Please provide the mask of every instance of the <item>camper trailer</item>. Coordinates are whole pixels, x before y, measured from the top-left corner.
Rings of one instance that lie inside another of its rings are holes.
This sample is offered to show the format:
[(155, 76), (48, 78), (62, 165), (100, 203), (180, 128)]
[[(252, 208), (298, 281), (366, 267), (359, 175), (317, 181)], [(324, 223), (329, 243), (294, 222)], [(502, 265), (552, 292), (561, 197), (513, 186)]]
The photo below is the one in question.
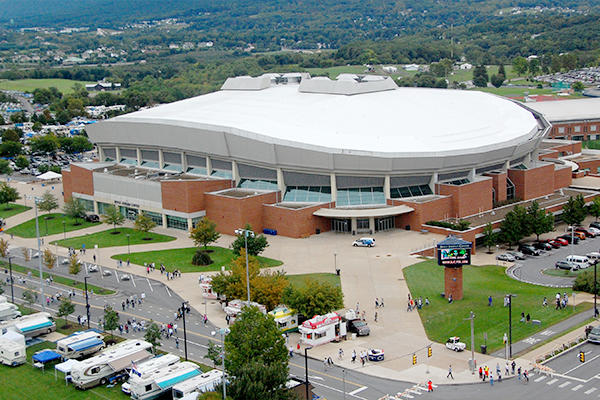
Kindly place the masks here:
[(27, 338), (32, 338), (41, 335), (53, 332), (56, 328), (53, 318), (49, 313), (43, 312), (27, 315), (11, 320), (0, 322), (0, 333), (4, 334), (7, 330), (11, 329), (23, 335)]
[(242, 310), (247, 304), (251, 306), (257, 307), (263, 314), (267, 314), (266, 308), (264, 305), (254, 302), (249, 303), (238, 299), (235, 299), (228, 302), (227, 306), (224, 307), (224, 311), (229, 318), (229, 323), (233, 323), (238, 314), (240, 314)]
[(341, 316), (334, 312), (324, 315), (318, 315), (309, 320), (306, 321), (300, 326), (299, 331), (302, 335), (302, 342), (307, 345), (314, 346), (341, 340), (346, 334), (346, 324), (342, 320)]
[(268, 313), (272, 315), (279, 329), (283, 332), (290, 332), (298, 330), (298, 314), (294, 310), (290, 310), (287, 306), (282, 305), (277, 307), (273, 310)]
[(197, 364), (185, 361), (176, 364), (158, 369), (145, 376), (132, 376), (129, 381), (131, 389), (131, 398), (140, 400), (153, 399), (161, 395), (166, 392), (171, 392), (171, 388), (175, 385), (194, 377), (198, 376), (202, 373)]
[(62, 339), (57, 341), (56, 352), (61, 355), (63, 359), (76, 359), (88, 355), (93, 354), (105, 347), (105, 343), (102, 339), (102, 335), (94, 331), (90, 330), (89, 331), (77, 332)]
[(118, 344), (107, 349), (95, 356), (81, 362), (72, 369), (71, 374), (72, 382), (77, 388), (84, 389), (90, 388), (99, 384), (103, 385), (107, 383), (109, 379), (121, 373), (133, 363), (144, 361), (152, 357), (152, 354), (148, 351), (152, 348), (151, 344), (142, 340), (132, 339)]
[(174, 400), (181, 399), (192, 393), (202, 393), (210, 391), (214, 391), (216, 387), (222, 383), (223, 372), (218, 370), (214, 369), (212, 370), (177, 384), (172, 387), (172, 396)]
[[(129, 378), (136, 376), (140, 377), (144, 377), (156, 370), (160, 368), (174, 365), (180, 361), (180, 357), (169, 353), (167, 354), (158, 356), (143, 362), (138, 365), (132, 366), (132, 367), (129, 373)], [(128, 381), (122, 384), (121, 391), (129, 396), (131, 393), (131, 385)]]
[(8, 302), (0, 302), (0, 321), (10, 320), (16, 318), (21, 317), (21, 313), (16, 305)]
[(0, 363), (11, 366), (15, 366), (23, 364), (26, 362), (26, 349), (24, 336), (13, 331), (9, 331), (4, 335), (0, 335)]

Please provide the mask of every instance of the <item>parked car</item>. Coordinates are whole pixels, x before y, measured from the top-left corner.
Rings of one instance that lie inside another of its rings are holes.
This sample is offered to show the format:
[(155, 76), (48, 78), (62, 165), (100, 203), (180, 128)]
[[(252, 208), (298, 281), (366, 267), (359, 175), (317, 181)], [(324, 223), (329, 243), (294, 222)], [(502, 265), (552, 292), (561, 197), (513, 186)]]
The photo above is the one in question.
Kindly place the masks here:
[(584, 232), (579, 231), (575, 231), (574, 230), (573, 235), (575, 238), (579, 238), (579, 240), (586, 240), (587, 236)]
[(554, 241), (562, 246), (566, 246), (570, 243), (567, 240), (561, 237), (558, 237), (554, 239)]
[(594, 234), (596, 235), (594, 236), (599, 236), (600, 234), (600, 229), (593, 227), (589, 227), (588, 230), (590, 232)]
[(564, 234), (566, 235), (561, 235), (560, 238), (562, 238), (567, 241), (568, 244), (571, 244), (573, 240), (573, 244), (578, 244), (580, 239), (575, 235), (573, 237), (569, 234)]
[(102, 271), (102, 275), (108, 277), (106, 276), (111, 276), (112, 274), (110, 270), (105, 269)]
[(555, 263), (555, 268), (560, 269), (568, 270), (572, 270), (573, 269), (573, 265), (569, 262), (564, 260), (560, 260)]
[(122, 274), (124, 275), (121, 275), (120, 279), (124, 281), (129, 281), (131, 279), (130, 275), (126, 274)]
[(587, 254), (586, 255), (586, 256), (589, 260), (590, 264), (595, 265), (593, 264), (597, 264), (600, 260), (600, 252), (591, 252)]
[(586, 236), (584, 237), (588, 237), (592, 238), (596, 236), (595, 234), (588, 230), (584, 228), (580, 227), (575, 229), (575, 233), (582, 233)]
[(595, 326), (590, 332), (588, 336), (588, 341), (594, 343), (600, 343), (600, 326)]
[(100, 217), (96, 214), (88, 214), (85, 216), (85, 220), (88, 222), (100, 222)]
[(550, 245), (551, 247), (555, 248), (559, 248), (563, 245), (557, 241), (553, 239), (549, 239), (551, 240), (547, 240), (546, 243)]
[(589, 224), (591, 225), (588, 226), (598, 229), (600, 229), (600, 221), (595, 221)]
[(363, 321), (359, 319), (354, 319), (356, 320), (351, 320), (347, 321), (347, 327), (348, 331), (352, 332), (357, 334), (357, 336), (368, 336), (370, 333), (370, 329), (368, 325)]
[(89, 265), (88, 266), (88, 272), (97, 272), (98, 270), (98, 266), (96, 265), (91, 264)]
[(527, 244), (523, 244), (519, 246), (519, 252), (520, 250), (523, 254), (528, 255), (538, 256), (541, 254), (540, 250), (536, 249), (534, 246)]
[(544, 251), (552, 250), (553, 248), (553, 246), (546, 242), (535, 242), (533, 245), (533, 247), (539, 250), (546, 250)]
[(506, 253), (502, 253), (504, 254), (499, 254), (497, 257), (496, 255), (496, 259), (502, 261), (514, 262), (516, 260), (514, 256), (512, 254)]
[(459, 337), (451, 337), (447, 340), (446, 345), (446, 347), (451, 350), (458, 352), (465, 350), (466, 346), (466, 344), (461, 342)]
[(353, 244), (354, 247), (371, 247), (375, 246), (375, 240), (374, 238), (364, 237), (366, 238), (361, 238), (357, 240), (354, 241)]
[(520, 260), (525, 260), (526, 258), (524, 254), (522, 252), (518, 251), (508, 251), (507, 253), (512, 255), (515, 259)]
[(571, 255), (567, 256), (566, 261), (570, 262), (574, 267), (574, 269), (584, 269), (589, 267), (590, 265), (590, 260), (589, 258), (585, 256), (574, 255)]

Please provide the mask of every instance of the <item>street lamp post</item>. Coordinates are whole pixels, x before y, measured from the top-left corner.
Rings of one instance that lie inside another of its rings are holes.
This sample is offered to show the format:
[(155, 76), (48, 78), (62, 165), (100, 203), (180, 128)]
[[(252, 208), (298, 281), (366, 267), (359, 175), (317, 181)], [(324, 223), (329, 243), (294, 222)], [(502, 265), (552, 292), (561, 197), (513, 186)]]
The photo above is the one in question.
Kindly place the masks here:
[(11, 261), (12, 257), (10, 255), (8, 258), (9, 263), (10, 275), (11, 293), (11, 301), (14, 305), (14, 291), (13, 284), (14, 284), (12, 272), (12, 265)]
[(337, 274), (337, 252), (334, 252), (334, 268)]
[(63, 226), (63, 236), (65, 240), (66, 238), (66, 222), (63, 218), (62, 224)]
[(471, 351), (472, 355), (471, 362), (471, 366), (472, 374), (475, 374), (475, 368), (476, 368), (474, 356), (474, 322), (475, 314), (471, 311), (470, 310), (470, 315), (468, 319), (466, 320), (470, 320), (471, 334)]
[(594, 263), (594, 317), (597, 317), (598, 315), (597, 302), (597, 263)]
[(39, 199), (36, 197), (34, 197), (35, 221), (36, 231), (37, 245), (38, 259), (38, 263), (40, 283), (40, 290), (41, 298), (42, 310), (45, 311), (45, 302), (43, 286), (43, 279), (41, 253), (41, 243), (39, 227), (38, 212), (37, 204)]
[(87, 282), (88, 276), (84, 277), (85, 292), (86, 304), (86, 312), (87, 326), (89, 330), (90, 328), (90, 307), (88, 293)]
[(304, 351), (305, 355), (305, 389), (306, 399), (309, 399), (309, 389), (308, 370), (308, 360), (307, 351), (310, 349), (312, 349), (312, 347), (305, 347)]
[[(219, 332), (221, 336), (222, 346), (222, 351), (221, 355), (222, 359), (222, 378), (223, 396), (223, 400), (226, 400), (226, 386), (225, 365), (225, 348), (224, 337), (231, 331), (227, 328), (221, 328), (220, 327)], [(212, 331), (211, 334), (212, 336), (216, 335), (216, 331)]]
[(186, 311), (186, 302), (183, 302), (182, 305), (181, 309), (183, 321), (184, 341), (184, 350), (185, 358), (186, 362), (188, 360), (187, 349), (187, 342), (186, 323), (185, 317)]
[(244, 229), (236, 229), (235, 232), (238, 235), (244, 235), (245, 243), (245, 250), (246, 272), (247, 294), (247, 299), (248, 305), (250, 302), (250, 290), (249, 277), (248, 254), (248, 244), (247, 242), (248, 236), (253, 237), (255, 236), (255, 234), (252, 230)]
[(509, 313), (509, 339), (508, 337), (509, 343), (509, 358), (512, 358), (512, 298), (517, 296), (514, 294), (507, 294), (508, 299)]
[(130, 234), (125, 235), (127, 236), (127, 240), (128, 252), (128, 256), (130, 256)]

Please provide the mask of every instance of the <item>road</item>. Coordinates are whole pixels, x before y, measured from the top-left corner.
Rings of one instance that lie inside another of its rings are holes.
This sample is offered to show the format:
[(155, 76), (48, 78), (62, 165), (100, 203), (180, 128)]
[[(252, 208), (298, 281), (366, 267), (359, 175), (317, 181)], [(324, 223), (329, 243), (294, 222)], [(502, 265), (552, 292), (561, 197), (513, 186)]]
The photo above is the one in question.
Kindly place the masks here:
[[(488, 384), (463, 385), (449, 386), (436, 384), (433, 393), (426, 393), (424, 388), (416, 388), (415, 384), (366, 375), (357, 370), (345, 370), (336, 366), (324, 368), (323, 361), (308, 358), (308, 374), (315, 393), (329, 400), (342, 399), (376, 400), (387, 394), (403, 394), (398, 398), (407, 399), (425, 397), (433, 399), (447, 400), (484, 397), (488, 400), (513, 398), (526, 399), (558, 399), (567, 396), (573, 399), (589, 399), (591, 394), (599, 393), (593, 390), (596, 378), (584, 384), (570, 378), (573, 387), (582, 384), (580, 388), (574, 391), (563, 390), (566, 386), (561, 387), (550, 383), (553, 379), (534, 375), (527, 386), (515, 379), (506, 379), (492, 387)], [(91, 327), (97, 327), (98, 319), (102, 317), (104, 304), (112, 305), (119, 313), (122, 321), (135, 317), (138, 321), (142, 319), (164, 323), (173, 321), (173, 314), (182, 301), (176, 293), (170, 292), (166, 286), (150, 278), (134, 276), (132, 281), (122, 281), (119, 276), (128, 271), (119, 270), (115, 277), (115, 268), (101, 267), (111, 272), (111, 277), (102, 277), (100, 272), (89, 274), (88, 282), (104, 287), (117, 290), (116, 294), (108, 296), (90, 295)], [(192, 360), (210, 365), (211, 361), (205, 358), (209, 341), (220, 342), (220, 337), (210, 335), (216, 328), (209, 322), (205, 327), (201, 319), (201, 310), (192, 310), (186, 317), (188, 344), (188, 357)], [(24, 289), (39, 290), (39, 277), (15, 274), (15, 299), (21, 299)], [(176, 348), (174, 339), (161, 339), (161, 349), (184, 357), (183, 322), (179, 319), (178, 324), (179, 349)], [(290, 373), (301, 379), (305, 377), (304, 357), (296, 354), (290, 360)], [(143, 292), (147, 295), (142, 305), (123, 310), (121, 304), (124, 298), (135, 295), (139, 297)], [(85, 315), (85, 298), (79, 290), (72, 300), (77, 308), (71, 319), (76, 320), (77, 315)], [(600, 357), (594, 358), (596, 354), (589, 353), (590, 368), (579, 368), (571, 372), (568, 376), (593, 369), (598, 372), (596, 362), (600, 363)], [(67, 293), (70, 289), (64, 286), (51, 283), (45, 287), (46, 294)], [(67, 266), (62, 265), (52, 270), (52, 274), (72, 277), (67, 272)], [(37, 259), (27, 262), (15, 256), (13, 263), (37, 266)], [(122, 336), (129, 338), (142, 337), (144, 332), (131, 332)], [(47, 308), (53, 313), (57, 312), (58, 305), (56, 301)], [(562, 370), (566, 371), (574, 367), (567, 363)], [(10, 296), (10, 287), (6, 287), (5, 295)], [(580, 379), (591, 379), (582, 374)], [(563, 383), (570, 379), (561, 378)], [(21, 254), (18, 250), (12, 254)], [(600, 381), (597, 386), (600, 390)]]

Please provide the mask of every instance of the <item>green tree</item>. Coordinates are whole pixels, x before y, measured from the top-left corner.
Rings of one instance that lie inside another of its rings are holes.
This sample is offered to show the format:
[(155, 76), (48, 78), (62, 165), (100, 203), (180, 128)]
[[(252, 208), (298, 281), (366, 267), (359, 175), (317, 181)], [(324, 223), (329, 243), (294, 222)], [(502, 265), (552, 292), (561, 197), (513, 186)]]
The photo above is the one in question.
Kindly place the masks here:
[(154, 222), (150, 216), (149, 216), (144, 212), (140, 212), (137, 216), (135, 221), (134, 224), (136, 230), (145, 234), (146, 234), (151, 231), (156, 227), (156, 223)]
[(111, 306), (105, 306), (104, 310), (103, 329), (110, 332), (111, 338), (113, 337), (113, 331), (118, 328), (119, 324), (119, 316), (116, 311), (113, 310)]
[(33, 131), (38, 132), (42, 130), (42, 123), (38, 121), (36, 121), (33, 125), (32, 127)]
[(220, 234), (216, 230), (216, 223), (205, 217), (197, 222), (196, 226), (190, 233), (190, 237), (193, 241), (196, 247), (204, 246), (203, 247), (205, 251), (207, 247), (211, 242), (212, 243), (216, 241), (220, 238)]
[(86, 214), (86, 210), (84, 204), (76, 198), (73, 197), (69, 200), (65, 201), (63, 208), (64, 213), (69, 217), (75, 219), (75, 225), (79, 225), (78, 220), (79, 218), (83, 218)]
[(24, 155), (20, 155), (16, 157), (15, 162), (16, 166), (21, 169), (26, 168), (30, 165), (29, 159), (25, 156)]
[(38, 297), (36, 292), (34, 292), (30, 289), (26, 289), (23, 293), (22, 295), (24, 300), (30, 305), (30, 307), (36, 302)]
[(102, 222), (113, 225), (113, 231), (116, 232), (116, 226), (121, 226), (124, 222), (124, 216), (120, 212), (115, 206), (111, 205), (111, 206), (105, 208), (105, 212), (102, 216)]
[(487, 69), (485, 65), (478, 65), (480, 66), (476, 66), (473, 70), (473, 84), (478, 87), (486, 87), (489, 80)]
[(61, 110), (56, 113), (56, 120), (59, 124), (64, 125), (68, 123), (71, 119), (70, 113), (65, 110)]
[(343, 294), (340, 287), (331, 284), (325, 281), (321, 282), (311, 278), (306, 278), (304, 286), (295, 288), (290, 285), (283, 292), (282, 302), (307, 317), (311, 317), (315, 315), (322, 315), (343, 307)]
[(528, 235), (527, 212), (524, 207), (517, 205), (511, 211), (506, 214), (505, 218), (502, 222), (500, 227), (502, 240), (508, 244), (510, 249), (513, 243), (517, 243), (524, 237)]
[(0, 160), (0, 175), (9, 175), (13, 172), (9, 165), (9, 161), (7, 160)]
[(151, 320), (149, 325), (144, 336), (144, 340), (153, 345), (153, 353), (156, 353), (156, 349), (161, 345), (160, 341), (161, 337), (160, 327), (152, 320)]
[(494, 74), (493, 76), (492, 74), (490, 81), (494, 87), (499, 88), (503, 85), (505, 78), (503, 75), (497, 74), (499, 75)]
[(81, 268), (80, 262), (78, 259), (76, 254), (72, 254), (69, 258), (69, 265), (68, 263), (69, 269), (69, 273), (73, 275), (77, 275), (80, 272)]
[(487, 223), (483, 230), (483, 243), (487, 248), (488, 249), (488, 253), (491, 253), (491, 247), (494, 246), (497, 242), (497, 235), (494, 231), (493, 227), (491, 223)]
[(0, 145), (0, 156), (5, 157), (14, 157), (20, 155), (23, 151), (23, 146), (21, 143), (12, 141), (8, 141), (1, 144)]
[(536, 234), (536, 240), (539, 241), (539, 235), (550, 232), (554, 229), (554, 215), (546, 212), (546, 210), (540, 208), (538, 201), (533, 201), (529, 208), (527, 210), (527, 218), (528, 230), (532, 233)]
[(6, 129), (2, 134), (2, 142), (4, 143), (10, 141), (15, 142), (19, 142), (20, 139), (22, 135), (19, 134), (20, 130), (14, 129)]
[(56, 136), (52, 134), (48, 134), (44, 135), (35, 137), (30, 140), (30, 148), (33, 153), (54, 153), (59, 147), (59, 142)]
[(520, 56), (513, 59), (513, 70), (518, 76), (522, 76), (526, 74), (529, 68), (528, 60)]
[(497, 75), (504, 77), (505, 80), (507, 76), (504, 64), (500, 64), (499, 66)]
[(534, 76), (540, 73), (540, 60), (537, 58), (532, 58), (529, 62), (528, 68), (530, 76)]
[(38, 208), (40, 211), (49, 213), (54, 210), (58, 208), (58, 201), (57, 197), (52, 194), (49, 190), (46, 190), (41, 197), (40, 201), (38, 203)]
[(8, 183), (4, 182), (0, 182), (0, 205), (4, 204), (8, 205), (8, 204), (17, 200), (21, 198), (17, 190), (9, 185)]
[(563, 207), (563, 212), (561, 217), (563, 221), (569, 225), (573, 226), (581, 224), (585, 218), (587, 212), (585, 206), (585, 201), (582, 195), (580, 194), (575, 197), (570, 196), (567, 202)]
[(69, 298), (66, 297), (62, 298), (62, 299), (58, 309), (57, 316), (60, 317), (64, 317), (65, 321), (65, 323), (64, 327), (67, 328), (69, 325), (68, 320), (68, 316), (74, 313), (75, 311), (75, 305), (71, 302)]
[(1, 114), (0, 116), (0, 125), (5, 125), (5, 120), (3, 116)]
[(52, 269), (56, 264), (57, 258), (52, 252), (50, 249), (46, 248), (42, 253), (42, 259), (44, 264), (48, 269)]
[[(264, 235), (260, 234), (261, 235), (249, 236), (247, 238), (247, 242), (248, 254), (251, 255), (256, 256), (263, 252), (266, 247), (268, 247), (268, 243), (267, 239)], [(243, 234), (237, 236), (236, 240), (232, 244), (232, 249), (235, 255), (239, 255), (241, 250), (245, 248), (245, 239)], [(251, 225), (247, 223), (244, 228), (246, 230), (252, 230)]]
[(600, 199), (599, 197), (595, 197), (592, 202), (592, 203), (588, 208), (590, 214), (595, 217), (596, 221), (597, 221), (600, 216)]
[(291, 395), (285, 385), (289, 376), (288, 355), (284, 338), (271, 316), (262, 314), (256, 307), (245, 307), (236, 319), (236, 323), (231, 326), (231, 331), (225, 338), (225, 368), (231, 378), (231, 382), (228, 392), (234, 400), (260, 400), (265, 399), (278, 400), (291, 399)]
[(584, 84), (582, 82), (578, 81), (575, 81), (571, 86), (572, 89), (579, 92), (583, 91), (585, 88)]

